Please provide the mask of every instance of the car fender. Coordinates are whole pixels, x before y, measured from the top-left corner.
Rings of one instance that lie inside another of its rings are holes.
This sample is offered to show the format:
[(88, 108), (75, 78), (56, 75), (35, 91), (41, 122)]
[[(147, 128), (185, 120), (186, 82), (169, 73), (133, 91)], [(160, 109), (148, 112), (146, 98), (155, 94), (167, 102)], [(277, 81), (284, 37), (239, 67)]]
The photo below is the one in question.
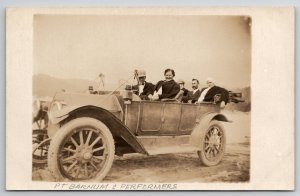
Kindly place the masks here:
[(190, 141), (190, 145), (191, 145), (198, 148), (200, 150), (202, 149), (205, 133), (205, 132), (208, 127), (210, 122), (213, 120), (221, 121), (226, 122), (232, 122), (228, 120), (225, 115), (218, 113), (209, 113), (204, 116), (197, 121), (197, 125), (196, 126), (193, 130), (191, 134)]
[(76, 109), (82, 107), (80, 106), (69, 106), (62, 108), (63, 109), (52, 111), (54, 110), (50, 110), (48, 113), (49, 118), (51, 123), (54, 124), (58, 124), (65, 119), (68, 118), (70, 112), (76, 110)]
[(62, 125), (73, 119), (81, 117), (89, 117), (97, 119), (106, 125), (109, 129), (114, 137), (116, 136), (120, 137), (137, 152), (140, 153), (144, 154), (148, 154), (147, 152), (135, 136), (129, 129), (126, 125), (124, 125), (120, 119), (119, 119), (109, 111), (100, 107), (95, 106), (91, 105), (87, 105), (85, 106), (78, 106), (68, 107), (64, 109), (60, 110), (60, 113), (54, 113), (56, 114), (51, 116), (53, 122), (58, 123)]

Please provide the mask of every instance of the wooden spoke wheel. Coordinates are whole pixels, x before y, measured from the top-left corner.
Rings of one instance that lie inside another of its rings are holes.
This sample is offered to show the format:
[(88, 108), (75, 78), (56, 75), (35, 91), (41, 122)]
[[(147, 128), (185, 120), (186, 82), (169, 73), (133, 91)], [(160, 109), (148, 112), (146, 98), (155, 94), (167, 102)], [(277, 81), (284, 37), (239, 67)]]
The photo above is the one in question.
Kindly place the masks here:
[(72, 120), (59, 129), (55, 136), (53, 138), (49, 150), (49, 168), (52, 174), (58, 179), (65, 178), (74, 181), (89, 181), (93, 180), (98, 181), (103, 179), (111, 168), (114, 157), (115, 147), (113, 138), (108, 128), (101, 122), (95, 119), (85, 117)]
[(46, 129), (35, 129), (37, 130), (33, 130), (32, 139), (32, 145), (33, 149), (32, 154), (32, 160), (34, 164), (46, 164), (47, 162), (48, 150), (50, 142), (50, 139), (48, 138), (47, 131)]
[(205, 133), (202, 150), (198, 152), (199, 157), (203, 164), (207, 166), (213, 166), (218, 164), (221, 160), (224, 154), (225, 150), (226, 139), (225, 134), (225, 130), (222, 124), (218, 121), (212, 120), (214, 121), (211, 121)]

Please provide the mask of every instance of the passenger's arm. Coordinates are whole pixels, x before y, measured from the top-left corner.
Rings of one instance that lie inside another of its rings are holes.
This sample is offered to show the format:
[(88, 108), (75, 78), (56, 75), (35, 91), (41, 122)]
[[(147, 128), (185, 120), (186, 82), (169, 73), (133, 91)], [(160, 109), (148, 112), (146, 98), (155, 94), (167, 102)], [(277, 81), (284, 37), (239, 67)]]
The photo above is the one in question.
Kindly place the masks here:
[(222, 88), (222, 97), (221, 99), (226, 105), (229, 101), (229, 93), (226, 89)]

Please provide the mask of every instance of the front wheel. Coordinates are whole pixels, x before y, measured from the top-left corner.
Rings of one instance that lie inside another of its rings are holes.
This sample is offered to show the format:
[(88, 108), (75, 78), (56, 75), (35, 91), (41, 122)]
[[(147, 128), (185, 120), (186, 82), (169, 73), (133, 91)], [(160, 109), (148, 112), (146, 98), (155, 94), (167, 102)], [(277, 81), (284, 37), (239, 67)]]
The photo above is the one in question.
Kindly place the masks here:
[(216, 165), (220, 162), (224, 155), (226, 142), (225, 130), (223, 126), (219, 121), (214, 120), (212, 121), (211, 121), (207, 129), (205, 130), (205, 134), (203, 143), (201, 151), (198, 151), (198, 155), (203, 164), (207, 166), (212, 166)]
[(50, 172), (51, 172), (57, 181), (65, 179), (75, 181), (101, 181), (109, 171), (112, 165), (114, 157), (115, 149), (114, 141), (111, 133), (105, 124), (95, 119), (87, 117), (83, 117), (72, 120), (61, 127), (52, 139), (49, 149), (48, 158), (48, 164)]

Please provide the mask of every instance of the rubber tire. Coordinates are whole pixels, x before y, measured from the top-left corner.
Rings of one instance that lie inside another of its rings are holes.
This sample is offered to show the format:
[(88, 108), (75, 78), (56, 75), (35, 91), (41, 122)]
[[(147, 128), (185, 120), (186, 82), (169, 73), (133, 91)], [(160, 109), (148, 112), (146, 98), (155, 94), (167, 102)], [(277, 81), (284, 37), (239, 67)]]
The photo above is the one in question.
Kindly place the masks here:
[[(223, 157), (225, 152), (226, 144), (226, 134), (225, 129), (221, 122), (216, 120), (212, 120), (209, 124), (206, 130), (205, 129), (205, 134), (203, 138), (203, 142), (201, 151), (198, 151), (198, 155), (202, 163), (206, 166), (214, 166), (218, 164), (219, 164)], [(209, 131), (212, 126), (217, 126), (222, 130), (223, 134), (223, 141), (224, 139), (223, 146), (223, 150), (221, 155), (215, 161), (211, 161), (207, 159), (204, 152), (204, 148), (205, 144), (204, 141), (206, 133)]]
[(72, 181), (62, 176), (60, 170), (58, 160), (58, 153), (60, 146), (64, 140), (72, 131), (78, 127), (81, 127), (85, 125), (91, 126), (96, 128), (100, 130), (103, 136), (106, 137), (107, 147), (110, 148), (108, 156), (108, 159), (102, 169), (102, 171), (97, 174), (94, 178), (86, 180), (81, 181), (101, 181), (107, 174), (111, 168), (114, 159), (115, 149), (114, 141), (113, 137), (111, 133), (105, 124), (100, 121), (93, 118), (87, 117), (81, 117), (68, 122), (59, 129), (52, 139), (49, 149), (48, 154), (48, 166), (49, 170), (56, 181)]

